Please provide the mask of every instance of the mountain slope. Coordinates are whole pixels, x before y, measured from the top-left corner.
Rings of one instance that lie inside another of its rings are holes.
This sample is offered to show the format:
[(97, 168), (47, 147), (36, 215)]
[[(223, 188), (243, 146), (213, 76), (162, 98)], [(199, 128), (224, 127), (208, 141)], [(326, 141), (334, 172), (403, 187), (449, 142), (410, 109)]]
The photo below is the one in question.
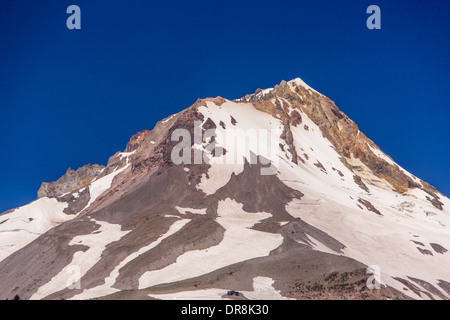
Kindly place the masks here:
[[(153, 131), (145, 130), (134, 135), (124, 150), (111, 157), (106, 167), (89, 165), (75, 171), (69, 170), (59, 181), (43, 184), (38, 193), (39, 199), (25, 206), (0, 215), (0, 299), (10, 298), (17, 294), (26, 299), (149, 298), (223, 298), (226, 290), (241, 290), (246, 298), (383, 299), (450, 299), (449, 247), (450, 200), (430, 185), (404, 170), (358, 129), (357, 125), (338, 109), (332, 101), (297, 78), (232, 101), (220, 97), (197, 100), (194, 105), (157, 123)], [(374, 290), (367, 289), (368, 268), (375, 271), (382, 288)], [(184, 163), (178, 164), (179, 148), (184, 142)], [(73, 279), (79, 279), (80, 288), (67, 288)]]

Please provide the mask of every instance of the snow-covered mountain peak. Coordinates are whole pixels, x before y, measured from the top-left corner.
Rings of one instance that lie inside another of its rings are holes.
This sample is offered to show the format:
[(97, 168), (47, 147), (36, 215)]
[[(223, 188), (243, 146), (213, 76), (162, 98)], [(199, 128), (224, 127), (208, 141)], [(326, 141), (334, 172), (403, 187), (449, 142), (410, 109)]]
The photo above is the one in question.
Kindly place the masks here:
[[(76, 171), (70, 170), (56, 182), (43, 184), (37, 201), (0, 215), (0, 299), (19, 295), (23, 298), (62, 298), (129, 297), (178, 298), (188, 297), (223, 298), (227, 290), (238, 290), (251, 298), (310, 298), (435, 299), (450, 299), (450, 200), (433, 187), (400, 167), (371, 140), (328, 98), (297, 78), (231, 101), (221, 97), (198, 99), (192, 106), (158, 122), (153, 129), (140, 131), (131, 138), (124, 151), (113, 155), (106, 166), (86, 166)], [(71, 269), (78, 271), (80, 287), (73, 289), (67, 284)], [(369, 289), (368, 277), (375, 272), (377, 289)], [(266, 166), (272, 166), (276, 169), (264, 175)]]
[(318, 93), (320, 92), (318, 92), (312, 88), (307, 84), (300, 78), (296, 77), (298, 78), (296, 78), (292, 80), (288, 81), (288, 84), (293, 85), (298, 85), (302, 86), (307, 89)]

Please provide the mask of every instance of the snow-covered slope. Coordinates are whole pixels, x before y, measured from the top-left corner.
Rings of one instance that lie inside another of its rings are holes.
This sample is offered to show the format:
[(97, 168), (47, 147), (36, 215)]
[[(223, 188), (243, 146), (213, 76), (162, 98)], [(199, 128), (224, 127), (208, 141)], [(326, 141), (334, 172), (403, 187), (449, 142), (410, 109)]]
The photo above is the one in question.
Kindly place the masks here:
[[(120, 153), (117, 155), (127, 160), (126, 165), (120, 168), (116, 167), (113, 172), (94, 180), (87, 186), (73, 192), (65, 194), (58, 198), (54, 198), (42, 197), (22, 207), (18, 208), (7, 214), (0, 215), (0, 261), (4, 259), (16, 251), (20, 249), (54, 227), (59, 225), (64, 222), (76, 218), (83, 210), (87, 208), (101, 195), (110, 188), (114, 177), (129, 167), (128, 158), (131, 153)], [(86, 193), (87, 189), (89, 194), (85, 202), (81, 207), (77, 209), (78, 213), (70, 212), (66, 213), (70, 202), (76, 202), (82, 192)]]
[[(64, 178), (64, 189), (56, 183), (44, 185), (47, 195), (26, 206), (0, 216), (0, 299), (18, 295), (30, 299), (131, 298), (151, 297), (164, 299), (225, 298), (227, 290), (237, 289), (250, 299), (312, 298), (317, 299), (363, 298), (382, 299), (450, 299), (450, 200), (430, 185), (400, 167), (359, 130), (356, 124), (340, 111), (331, 101), (298, 78), (235, 100), (216, 98), (200, 99), (191, 107), (159, 122), (152, 131), (143, 131), (132, 137), (125, 151), (112, 157), (107, 166), (83, 187)], [(171, 151), (180, 142), (173, 136), (176, 129), (185, 129), (191, 134), (198, 132), (207, 135), (187, 145), (193, 152), (202, 151), (202, 162), (174, 164)], [(378, 281), (375, 289), (369, 290), (370, 269)], [(55, 191), (76, 188), (66, 194), (50, 197)], [(77, 288), (67, 286), (75, 278), (81, 285)]]

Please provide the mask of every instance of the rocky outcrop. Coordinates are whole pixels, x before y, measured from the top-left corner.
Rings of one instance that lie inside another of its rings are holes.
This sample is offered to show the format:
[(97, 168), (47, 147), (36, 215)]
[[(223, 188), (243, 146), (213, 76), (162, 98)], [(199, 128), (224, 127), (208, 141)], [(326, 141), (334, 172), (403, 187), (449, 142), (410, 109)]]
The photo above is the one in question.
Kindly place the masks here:
[[(375, 154), (373, 150), (381, 150), (375, 143), (363, 134), (355, 123), (339, 110), (332, 100), (305, 86), (297, 79), (288, 82), (283, 81), (269, 92), (262, 95), (261, 89), (236, 101), (251, 102), (255, 108), (279, 118), (284, 124), (283, 138), (289, 137), (289, 127), (298, 125), (301, 121), (296, 112), (287, 113), (287, 109), (282, 102), (283, 98), (289, 102), (294, 109), (298, 109), (306, 113), (309, 118), (319, 127), (322, 133), (332, 144), (341, 157), (341, 161), (352, 171), (353, 171), (346, 158), (357, 158), (365, 165), (378, 177), (390, 183), (395, 191), (402, 194), (411, 188), (419, 188), (430, 194), (429, 201), (437, 208), (442, 210), (442, 204), (439, 200), (436, 189), (427, 183), (417, 183), (397, 165)], [(295, 150), (288, 139), (284, 139), (290, 147), (291, 152)], [(294, 163), (298, 157), (294, 157)]]
[(368, 210), (373, 212), (379, 215), (382, 215), (380, 211), (376, 208), (367, 200), (359, 198), (358, 201), (360, 203), (364, 205)]
[(69, 168), (65, 174), (55, 182), (43, 182), (38, 192), (38, 198), (47, 197), (52, 198), (56, 198), (68, 193), (76, 191), (87, 186), (96, 178), (101, 174), (105, 167), (101, 165), (94, 164), (94, 165), (89, 164), (82, 167), (76, 170)]
[(145, 130), (141, 131), (132, 136), (126, 147), (125, 152), (132, 152), (136, 150), (142, 143), (145, 139), (150, 133), (150, 131), (148, 130)]

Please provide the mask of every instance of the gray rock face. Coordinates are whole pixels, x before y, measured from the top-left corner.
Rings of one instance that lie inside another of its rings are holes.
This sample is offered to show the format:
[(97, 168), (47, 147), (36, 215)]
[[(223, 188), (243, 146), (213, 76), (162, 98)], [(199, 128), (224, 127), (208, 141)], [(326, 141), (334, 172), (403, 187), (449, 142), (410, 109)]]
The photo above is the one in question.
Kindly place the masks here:
[(88, 186), (102, 171), (105, 167), (101, 165), (96, 164), (92, 165), (89, 164), (82, 167), (75, 171), (69, 168), (65, 174), (55, 182), (43, 182), (38, 192), (38, 198), (46, 197), (53, 198), (59, 197), (66, 193), (71, 192), (77, 191), (81, 188)]

